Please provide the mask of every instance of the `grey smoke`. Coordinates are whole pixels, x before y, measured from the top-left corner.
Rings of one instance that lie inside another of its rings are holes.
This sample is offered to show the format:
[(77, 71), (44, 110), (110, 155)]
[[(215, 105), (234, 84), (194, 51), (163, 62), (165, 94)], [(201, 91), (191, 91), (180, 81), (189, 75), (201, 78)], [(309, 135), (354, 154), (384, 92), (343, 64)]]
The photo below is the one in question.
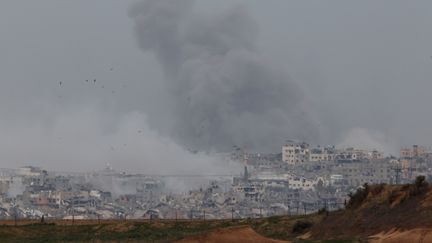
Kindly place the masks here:
[(258, 35), (258, 26), (243, 7), (235, 7), (214, 16), (203, 16), (193, 13), (194, 1), (160, 0), (145, 0), (134, 4), (128, 13), (135, 23), (135, 30), (139, 45), (144, 51), (153, 53), (159, 62), (165, 75), (164, 94), (152, 100), (154, 104), (165, 104), (165, 111), (149, 112), (150, 126), (174, 138), (185, 147), (194, 150), (207, 150), (226, 151), (235, 145), (249, 149), (264, 151), (277, 151), (285, 139), (290, 138), (308, 141), (315, 141), (319, 133), (309, 112), (301, 88), (294, 82), (270, 60), (260, 53), (255, 43)]
[[(229, 66), (234, 64), (233, 58), (223, 66), (221, 60), (227, 60), (227, 55), (213, 55), (231, 48), (230, 55), (245, 64), (240, 58), (255, 57), (253, 64), (265, 63), (264, 69), (278, 69), (273, 74), (288, 80), (280, 69), (289, 74), (303, 92), (294, 92), (298, 98), (285, 99), (299, 101), (293, 110), (281, 112), (280, 120), (248, 113), (252, 119), (228, 118), (242, 124), (231, 125), (238, 131), (228, 138), (246, 141), (249, 135), (254, 138), (253, 145), (263, 143), (260, 132), (276, 147), (272, 151), (281, 151), (277, 139), (297, 136), (290, 127), (295, 127), (293, 120), (286, 121), (286, 114), (307, 112), (300, 117), (313, 115), (312, 120), (304, 119), (306, 124), (318, 121), (319, 139), (307, 142), (343, 146), (366, 145), (397, 152), (400, 146), (419, 144), (431, 146), (432, 128), (432, 115), (430, 111), (432, 83), (432, 29), (430, 29), (432, 1), (382, 0), (345, 1), (221, 0), (199, 0), (194, 3), (178, 0), (180, 6), (173, 6), (181, 15), (166, 23), (164, 29), (172, 28), (176, 32), (167, 32), (178, 39), (164, 38), (174, 47), (190, 55), (181, 54), (169, 64), (182, 70), (188, 62), (189, 73), (168, 70), (155, 50), (167, 48), (160, 35), (153, 35), (154, 40), (145, 42), (145, 54), (138, 47), (132, 28), (135, 20), (140, 25), (144, 16), (152, 16), (160, 26), (170, 13), (157, 16), (134, 6), (129, 18), (125, 12), (135, 0), (79, 0), (69, 1), (49, 0), (27, 1), (3, 0), (0, 10), (0, 74), (0, 167), (14, 168), (30, 164), (54, 170), (89, 171), (103, 168), (107, 162), (119, 170), (147, 173), (193, 173), (188, 170), (198, 168), (197, 173), (213, 173), (213, 168), (207, 164), (212, 158), (190, 154), (171, 140), (173, 136), (186, 147), (196, 141), (173, 131), (190, 132), (174, 128), (183, 126), (185, 116), (174, 113), (175, 104), (183, 108), (186, 102), (171, 94), (179, 88), (187, 75), (196, 74), (193, 60), (215, 73), (222, 73), (222, 67), (238, 75), (240, 71)], [(215, 81), (189, 90), (193, 104), (200, 104), (197, 94), (221, 101), (219, 108), (232, 107), (229, 93), (222, 97), (197, 91), (207, 90), (209, 85), (226, 87)], [(228, 14), (245, 16), (244, 27), (219, 27)], [(280, 130), (274, 140), (267, 136), (268, 129), (262, 127), (249, 133), (254, 122), (271, 128), (273, 121)], [(243, 2), (256, 24), (241, 7), (222, 11), (237, 2)], [(97, 85), (90, 85), (85, 81), (97, 78)], [(262, 100), (254, 99), (259, 104), (268, 107)], [(257, 117), (263, 121), (249, 122)], [(209, 12), (213, 17), (201, 16)], [(313, 123), (310, 130), (315, 134)], [(201, 71), (202, 76), (210, 71)], [(219, 134), (216, 128), (212, 135)]]
[(14, 180), (9, 184), (9, 188), (8, 189), (7, 194), (10, 198), (14, 198), (18, 195), (23, 195), (21, 194), (25, 191), (25, 187), (23, 183), (22, 182), (21, 178), (14, 178)]

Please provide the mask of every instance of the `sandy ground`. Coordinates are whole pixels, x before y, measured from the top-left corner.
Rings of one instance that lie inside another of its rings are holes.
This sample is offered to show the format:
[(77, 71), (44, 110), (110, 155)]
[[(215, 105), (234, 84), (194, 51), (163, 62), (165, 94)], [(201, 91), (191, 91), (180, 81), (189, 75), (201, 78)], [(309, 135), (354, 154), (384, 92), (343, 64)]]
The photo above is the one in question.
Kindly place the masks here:
[(396, 229), (393, 229), (387, 232), (382, 232), (376, 235), (370, 236), (370, 242), (373, 243), (406, 243), (404, 242), (411, 243), (428, 243), (432, 242), (432, 228), (416, 228), (418, 229), (406, 230), (404, 231)]
[(199, 243), (203, 242), (210, 243), (218, 243), (222, 242), (229, 243), (236, 243), (240, 242), (245, 243), (283, 243), (281, 242), (289, 243), (286, 241), (282, 241), (269, 239), (257, 234), (254, 230), (247, 226), (246, 227), (242, 226), (243, 227), (234, 227), (222, 229), (218, 229), (209, 233), (201, 235), (188, 237), (176, 242), (187, 243)]

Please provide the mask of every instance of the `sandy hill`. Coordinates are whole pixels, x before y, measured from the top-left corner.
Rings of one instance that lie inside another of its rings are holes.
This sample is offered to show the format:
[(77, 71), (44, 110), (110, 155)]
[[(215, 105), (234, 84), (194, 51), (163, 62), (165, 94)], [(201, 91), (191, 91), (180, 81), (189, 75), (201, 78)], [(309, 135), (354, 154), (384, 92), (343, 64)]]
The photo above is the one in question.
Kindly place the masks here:
[(331, 213), (324, 217), (320, 222), (313, 225), (308, 235), (313, 239), (369, 239), (375, 242), (410, 242), (406, 239), (414, 240), (414, 242), (432, 242), (432, 187), (425, 182), (423, 178), (418, 178), (414, 184), (404, 185), (381, 185), (365, 186), (354, 194), (347, 206), (347, 209)]

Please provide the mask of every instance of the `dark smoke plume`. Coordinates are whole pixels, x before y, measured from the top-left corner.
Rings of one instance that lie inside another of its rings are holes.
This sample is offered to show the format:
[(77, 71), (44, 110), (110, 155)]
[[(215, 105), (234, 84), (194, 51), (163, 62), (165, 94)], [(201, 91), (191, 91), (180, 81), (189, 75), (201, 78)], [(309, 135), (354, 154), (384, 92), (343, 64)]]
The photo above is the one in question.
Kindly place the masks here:
[(167, 111), (151, 114), (150, 125), (171, 136), (188, 149), (226, 151), (235, 145), (257, 151), (278, 150), (285, 139), (299, 139), (313, 142), (317, 138), (318, 132), (309, 113), (299, 87), (260, 54), (255, 44), (259, 28), (243, 8), (237, 7), (215, 16), (203, 16), (193, 13), (193, 1), (163, 0), (146, 0), (133, 4), (129, 14), (135, 23), (135, 31), (140, 47), (145, 51), (152, 52), (160, 63), (165, 76), (165, 90), (167, 95), (152, 101), (156, 107), (161, 102)]

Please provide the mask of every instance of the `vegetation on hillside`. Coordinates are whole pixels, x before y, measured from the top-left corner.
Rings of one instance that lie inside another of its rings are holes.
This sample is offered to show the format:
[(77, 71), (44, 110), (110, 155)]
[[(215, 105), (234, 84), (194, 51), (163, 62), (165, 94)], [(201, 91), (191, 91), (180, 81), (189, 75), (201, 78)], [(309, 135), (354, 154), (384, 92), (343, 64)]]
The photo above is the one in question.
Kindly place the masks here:
[(340, 238), (353, 237), (365, 240), (370, 235), (388, 231), (395, 228), (408, 230), (420, 227), (432, 227), (432, 189), (423, 176), (418, 176), (413, 184), (397, 185), (388, 185), (384, 184), (372, 185), (365, 184), (356, 190), (356, 192), (349, 195), (350, 199), (346, 206), (345, 210), (333, 212), (311, 228), (313, 238), (329, 239)]
[(67, 225), (55, 222), (31, 224), (15, 226), (11, 225), (0, 225), (0, 236), (1, 242), (92, 242), (96, 241), (107, 242), (170, 242), (181, 239), (187, 236), (196, 235), (206, 233), (215, 229), (226, 228), (236, 226), (250, 226), (260, 234), (267, 237), (279, 239), (294, 239), (299, 233), (292, 230), (297, 221), (305, 221), (305, 217), (316, 221), (320, 219), (315, 215), (291, 217), (274, 217), (259, 219), (232, 220), (192, 221), (181, 221), (177, 222), (173, 221), (156, 220), (152, 221), (111, 221), (99, 224), (95, 223), (91, 224), (82, 223), (74, 225)]

